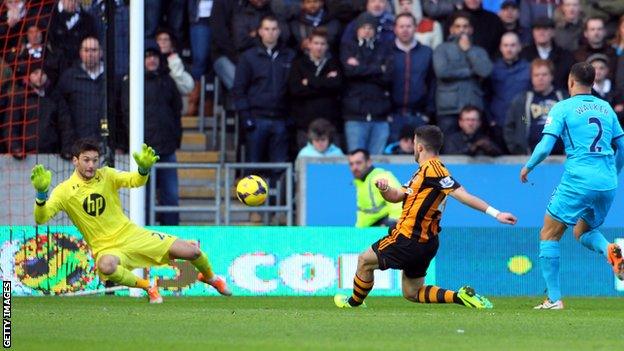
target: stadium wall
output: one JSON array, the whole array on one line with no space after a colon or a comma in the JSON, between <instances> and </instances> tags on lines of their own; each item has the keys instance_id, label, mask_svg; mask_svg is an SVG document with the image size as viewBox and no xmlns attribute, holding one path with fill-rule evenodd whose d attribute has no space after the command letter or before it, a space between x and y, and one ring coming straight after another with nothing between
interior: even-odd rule
<instances>
[{"instance_id":1,"label":"stadium wall","mask_svg":"<svg viewBox=\"0 0 624 351\"><path fill-rule=\"evenodd\" d=\"M341 227L157 227L152 229L176 235L183 239L197 241L208 254L216 272L226 277L235 296L311 296L331 296L337 292L350 293L358 254L386 232L383 228L358 229ZM428 271L426 283L454 289L468 283L484 294L494 296L543 295L545 287L538 268L538 245L537 228L449 228L442 235L439 253ZM0 227L0 274L3 280L11 280L15 296L38 296L104 288L94 270L94 262L85 244L74 227L15 227ZM562 290L565 295L588 296L624 296L624 283L617 281L603 257L582 247L568 234L562 241ZM188 262L179 262L171 266L150 268L150 276L159 276L164 295L200 296L217 294L214 290L195 280L196 272ZM400 272L392 271L378 272L375 279L375 287L371 295L401 296ZM624 243L624 235L620 230L605 230L606 238Z\"/></svg>"},{"instance_id":2,"label":"stadium wall","mask_svg":"<svg viewBox=\"0 0 624 351\"><path fill-rule=\"evenodd\" d=\"M461 157L442 157L443 161L457 181L474 194L481 197L500 210L510 211L517 215L519 219L517 226L525 228L541 226L548 202L563 173L563 157L551 157L530 174L530 183L522 184L519 180L519 173L527 158L521 157L477 158ZM298 183L297 220L298 225L319 226L353 226L356 219L355 189L352 183L352 176L345 158L310 158L299 160L297 166ZM503 226L488 216L482 215L450 198L447 203L441 223L443 228L485 227L502 228ZM390 157L373 157L374 165L392 171L399 181L406 183L417 169L412 156ZM606 227L622 227L624 223L621 215L624 211L624 197L618 195L605 222ZM620 175L620 183L624 182L624 175Z\"/></svg>"}]
</instances>

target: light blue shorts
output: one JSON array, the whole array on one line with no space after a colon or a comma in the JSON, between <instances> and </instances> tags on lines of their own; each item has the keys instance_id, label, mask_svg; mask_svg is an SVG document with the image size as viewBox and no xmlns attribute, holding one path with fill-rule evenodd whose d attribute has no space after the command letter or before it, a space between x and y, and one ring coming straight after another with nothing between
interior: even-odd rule
<instances>
[{"instance_id":1,"label":"light blue shorts","mask_svg":"<svg viewBox=\"0 0 624 351\"><path fill-rule=\"evenodd\" d=\"M601 191L586 190L573 187L565 183L561 183L554 191L547 209L547 213L554 219L569 226L575 226L579 219L583 219L592 230L602 225L608 213L616 194L616 189Z\"/></svg>"}]
</instances>

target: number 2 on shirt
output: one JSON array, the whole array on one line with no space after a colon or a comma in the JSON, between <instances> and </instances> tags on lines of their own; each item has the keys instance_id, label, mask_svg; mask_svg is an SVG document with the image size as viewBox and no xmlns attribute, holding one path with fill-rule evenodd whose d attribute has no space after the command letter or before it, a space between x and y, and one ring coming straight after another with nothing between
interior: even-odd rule
<instances>
[{"instance_id":1,"label":"number 2 on shirt","mask_svg":"<svg viewBox=\"0 0 624 351\"><path fill-rule=\"evenodd\" d=\"M596 124L598 128L598 133L594 139L590 147L590 152L600 152L602 151L602 147L598 146L597 145L601 138L603 133L603 130L602 125L600 119L599 119L595 117L591 117L588 121L588 124Z\"/></svg>"}]
</instances>

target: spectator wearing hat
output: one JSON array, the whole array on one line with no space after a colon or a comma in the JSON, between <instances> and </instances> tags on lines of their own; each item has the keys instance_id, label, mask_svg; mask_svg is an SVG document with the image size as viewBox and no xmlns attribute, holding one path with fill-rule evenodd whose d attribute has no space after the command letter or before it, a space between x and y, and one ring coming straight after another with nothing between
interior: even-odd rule
<instances>
[{"instance_id":1,"label":"spectator wearing hat","mask_svg":"<svg viewBox=\"0 0 624 351\"><path fill-rule=\"evenodd\" d=\"M443 154L455 155L478 156L498 156L502 154L500 147L494 142L481 130L482 122L482 115L480 110L474 106L469 105L462 108L459 115L459 131L451 134L444 138Z\"/></svg>"},{"instance_id":2,"label":"spectator wearing hat","mask_svg":"<svg viewBox=\"0 0 624 351\"><path fill-rule=\"evenodd\" d=\"M366 149L372 154L381 154L389 136L389 129L388 118L391 111L390 89L393 71L393 57L386 46L375 39L376 18L368 12L363 12L355 21L356 37L347 42L343 42L341 49L341 61L344 68L346 87L342 102L347 146L349 150Z\"/></svg>"},{"instance_id":3,"label":"spectator wearing hat","mask_svg":"<svg viewBox=\"0 0 624 351\"><path fill-rule=\"evenodd\" d=\"M399 137L399 133L404 125L420 126L428 123L435 113L435 75L432 60L433 52L430 48L419 43L414 37L416 26L415 17L408 13L401 13L395 20L395 32L396 38L392 49L393 61L392 98L393 106L392 121L390 127L390 142L396 142Z\"/></svg>"},{"instance_id":4,"label":"spectator wearing hat","mask_svg":"<svg viewBox=\"0 0 624 351\"><path fill-rule=\"evenodd\" d=\"M516 95L529 89L530 83L529 63L524 59L520 57L521 45L518 35L514 32L509 32L504 34L501 39L500 48L501 57L494 62L493 69L487 83L488 93L486 98L488 102L486 112L489 123L491 137L503 149L505 149L503 134L503 129L506 115L512 100Z\"/></svg>"},{"instance_id":5,"label":"spectator wearing hat","mask_svg":"<svg viewBox=\"0 0 624 351\"><path fill-rule=\"evenodd\" d=\"M310 123L308 130L308 144L300 150L296 158L307 157L318 157L341 156L345 156L341 149L332 142L334 130L334 126L328 121L324 119L316 119Z\"/></svg>"},{"instance_id":6,"label":"spectator wearing hat","mask_svg":"<svg viewBox=\"0 0 624 351\"><path fill-rule=\"evenodd\" d=\"M516 33L520 38L521 42L523 46L529 44L531 40L530 32L525 28L521 27L519 21L519 7L515 0L506 0L502 2L498 15L503 23L506 32L511 31Z\"/></svg>"},{"instance_id":7,"label":"spectator wearing hat","mask_svg":"<svg viewBox=\"0 0 624 351\"><path fill-rule=\"evenodd\" d=\"M531 89L515 96L507 113L504 129L504 136L507 148L510 153L516 155L529 155L542 138L542 132L550 111L555 104L567 97L563 90L557 89L553 84L555 69L551 61L537 58L531 62ZM563 154L564 148L560 139L555 145L552 154Z\"/></svg>"},{"instance_id":8,"label":"spectator wearing hat","mask_svg":"<svg viewBox=\"0 0 624 351\"><path fill-rule=\"evenodd\" d=\"M583 35L585 39L585 43L581 45L578 50L574 52L574 59L578 62L586 61L589 57L595 54L604 54L609 60L607 65L609 69L610 74L615 72L615 60L616 54L614 49L606 40L605 21L599 17L590 17L585 22Z\"/></svg>"},{"instance_id":9,"label":"spectator wearing hat","mask_svg":"<svg viewBox=\"0 0 624 351\"><path fill-rule=\"evenodd\" d=\"M373 24L375 39L378 43L391 44L395 38L393 29L394 25L394 17L390 11L389 13L389 5L388 0L367 0L365 13L371 15L374 19L374 26ZM351 42L357 38L357 32L358 17L347 25L343 33L341 40L342 44Z\"/></svg>"},{"instance_id":10,"label":"spectator wearing hat","mask_svg":"<svg viewBox=\"0 0 624 351\"><path fill-rule=\"evenodd\" d=\"M503 23L499 17L494 13L483 8L482 4L482 0L464 0L463 8L470 16L473 29L472 40L475 45L484 48L492 60L497 54L501 36L505 32Z\"/></svg>"},{"instance_id":11,"label":"spectator wearing hat","mask_svg":"<svg viewBox=\"0 0 624 351\"><path fill-rule=\"evenodd\" d=\"M455 12L450 19L450 35L446 42L437 47L433 54L433 65L437 80L435 100L436 104L437 124L445 134L449 134L457 130L458 114L465 105L473 105L480 109L484 108L483 93L481 82L491 74L493 66L486 51L473 43L471 37L473 30L471 23L471 16L465 12Z\"/></svg>"},{"instance_id":12,"label":"spectator wearing hat","mask_svg":"<svg viewBox=\"0 0 624 351\"><path fill-rule=\"evenodd\" d=\"M310 123L317 118L323 118L329 121L336 127L342 127L342 121L340 113L340 104L339 97L341 93L343 77L339 61L328 50L327 33L322 27L313 30L307 39L308 43L307 53L298 57L293 61L288 80L288 88L291 99L291 109L297 130L297 145L299 149L308 142L308 131Z\"/></svg>"},{"instance_id":13,"label":"spectator wearing hat","mask_svg":"<svg viewBox=\"0 0 624 351\"><path fill-rule=\"evenodd\" d=\"M536 19L543 17L550 18L550 19L554 18L555 11L557 7L561 0L519 0L520 6L520 25L528 31L532 28L532 26Z\"/></svg>"},{"instance_id":14,"label":"spectator wearing hat","mask_svg":"<svg viewBox=\"0 0 624 351\"><path fill-rule=\"evenodd\" d=\"M145 143L153 147L160 157L160 162L177 162L175 152L180 147L182 134L181 117L182 100L175 82L168 73L159 48L155 46L148 46L145 50L144 63L145 67L144 96L144 137ZM176 169L158 169L156 179L157 198L160 206L178 206L178 178ZM123 129L127 132L129 124L129 80L125 79L122 91L122 110L125 125ZM179 214L175 212L159 213L159 221L161 225L179 225ZM149 203L149 185L148 188L147 198Z\"/></svg>"},{"instance_id":15,"label":"spectator wearing hat","mask_svg":"<svg viewBox=\"0 0 624 351\"><path fill-rule=\"evenodd\" d=\"M557 45L566 50L573 52L578 49L581 39L583 31L583 22L580 4L580 0L562 0L560 7L561 15L562 13L561 19L557 22L555 30L554 40Z\"/></svg>"},{"instance_id":16,"label":"spectator wearing hat","mask_svg":"<svg viewBox=\"0 0 624 351\"><path fill-rule=\"evenodd\" d=\"M608 78L610 72L608 66L609 58L603 54L593 54L586 60L595 68L595 79L592 88L592 94L608 102L613 107L619 118L621 120L624 115L624 92L618 90L612 80Z\"/></svg>"},{"instance_id":17,"label":"spectator wearing hat","mask_svg":"<svg viewBox=\"0 0 624 351\"><path fill-rule=\"evenodd\" d=\"M570 69L574 62L571 52L560 47L553 41L555 24L554 21L546 17L541 17L534 20L532 32L532 43L523 49L521 55L523 58L530 62L537 58L550 60L554 65L555 69L554 76L554 86L560 89L567 89L567 82Z\"/></svg>"}]
</instances>

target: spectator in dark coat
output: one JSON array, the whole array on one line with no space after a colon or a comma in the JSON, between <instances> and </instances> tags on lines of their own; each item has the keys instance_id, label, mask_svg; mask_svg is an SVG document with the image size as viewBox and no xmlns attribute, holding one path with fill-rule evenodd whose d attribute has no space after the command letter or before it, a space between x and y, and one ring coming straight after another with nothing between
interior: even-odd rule
<instances>
[{"instance_id":1,"label":"spectator in dark coat","mask_svg":"<svg viewBox=\"0 0 624 351\"><path fill-rule=\"evenodd\" d=\"M580 0L563 0L560 9L563 17L557 22L555 31L554 40L557 45L562 48L571 52L575 51L578 49L581 39L583 31L583 23L582 14L580 8Z\"/></svg>"},{"instance_id":2,"label":"spectator in dark coat","mask_svg":"<svg viewBox=\"0 0 624 351\"><path fill-rule=\"evenodd\" d=\"M102 53L97 37L88 37L83 40L79 51L81 60L63 72L55 91L56 98L59 108L59 115L61 120L70 121L70 137L62 139L61 156L71 158L71 147L76 140L82 138L93 138L97 140L101 140L101 121L105 116L105 102L104 65L102 61Z\"/></svg>"},{"instance_id":3,"label":"spectator in dark coat","mask_svg":"<svg viewBox=\"0 0 624 351\"><path fill-rule=\"evenodd\" d=\"M521 48L519 39L516 33L512 32L507 32L501 39L500 47L501 57L495 61L492 73L490 77L488 86L489 90L487 115L490 128L490 134L493 140L500 145L504 151L505 146L503 135L503 128L508 110L512 100L516 95L529 89L530 83L529 63L520 57L520 52Z\"/></svg>"},{"instance_id":4,"label":"spectator in dark coat","mask_svg":"<svg viewBox=\"0 0 624 351\"><path fill-rule=\"evenodd\" d=\"M390 45L394 39L394 17L391 12L388 11L389 7L388 0L367 0L366 7L366 13L373 16L375 19L375 23L374 27L375 31L375 40L380 43ZM357 18L347 25L342 36L341 43L343 44L351 42L356 39L357 23Z\"/></svg>"},{"instance_id":5,"label":"spectator in dark coat","mask_svg":"<svg viewBox=\"0 0 624 351\"><path fill-rule=\"evenodd\" d=\"M343 44L341 48L341 60L344 70L347 84L343 98L343 116L345 120L345 131L348 150L365 149L372 154L381 154L387 141L389 134L388 116L391 111L391 104L389 91L393 70L392 66L393 58L387 47L375 40L375 17L365 11L355 20L357 37L351 41Z\"/></svg>"},{"instance_id":6,"label":"spectator in dark coat","mask_svg":"<svg viewBox=\"0 0 624 351\"><path fill-rule=\"evenodd\" d=\"M473 31L469 14L464 12L455 12L450 19L450 35L447 41L436 48L433 55L433 64L437 80L436 87L436 102L437 124L445 134L449 134L457 130L457 120L460 110L467 105L473 105L480 109L484 108L483 91L480 82L492 73L492 63L484 49L473 44L470 37Z\"/></svg>"},{"instance_id":7,"label":"spectator in dark coat","mask_svg":"<svg viewBox=\"0 0 624 351\"><path fill-rule=\"evenodd\" d=\"M459 116L459 131L449 135L444 138L443 154L456 155L479 156L498 156L502 154L500 148L481 131L482 119L480 110L474 106L468 105L461 110Z\"/></svg>"},{"instance_id":8,"label":"spectator in dark coat","mask_svg":"<svg viewBox=\"0 0 624 351\"><path fill-rule=\"evenodd\" d=\"M287 129L288 113L286 98L289 71L294 57L294 51L283 46L280 41L280 31L277 18L273 16L266 16L261 21L258 33L261 40L256 46L249 49L241 56L237 67L233 90L234 102L241 118L246 132L246 149L248 162L283 162L288 159L289 143L289 134Z\"/></svg>"},{"instance_id":9,"label":"spectator in dark coat","mask_svg":"<svg viewBox=\"0 0 624 351\"><path fill-rule=\"evenodd\" d=\"M50 23L47 40L61 58L60 67L61 72L70 67L80 58L79 53L82 41L85 37L90 36L97 37L97 29L93 17L85 11L81 11L80 5L77 0L63 0L58 2L57 8L53 11Z\"/></svg>"},{"instance_id":10,"label":"spectator in dark coat","mask_svg":"<svg viewBox=\"0 0 624 351\"><path fill-rule=\"evenodd\" d=\"M588 58L587 62L591 64L595 70L595 77L594 84L592 88L592 93L596 96L608 102L614 109L618 116L620 121L624 115L624 92L620 91L615 85L612 80L608 78L609 74L609 69L607 65L609 60L604 54L594 54Z\"/></svg>"},{"instance_id":11,"label":"spectator in dark coat","mask_svg":"<svg viewBox=\"0 0 624 351\"><path fill-rule=\"evenodd\" d=\"M428 123L435 113L435 75L432 61L433 51L428 47L418 43L414 36L416 28L416 19L411 14L403 13L396 18L395 25L396 42L392 45L393 65L392 94L393 110L389 142L398 141L400 131L404 125L411 125L417 127Z\"/></svg>"},{"instance_id":12,"label":"spectator in dark coat","mask_svg":"<svg viewBox=\"0 0 624 351\"><path fill-rule=\"evenodd\" d=\"M537 19L533 25L532 33L533 37L532 43L523 49L521 55L523 58L530 62L537 58L547 59L553 62L555 68L554 83L555 87L562 89L567 89L567 81L570 69L574 62L573 60L572 53L559 47L553 40L555 23L550 19L543 17Z\"/></svg>"},{"instance_id":13,"label":"spectator in dark coat","mask_svg":"<svg viewBox=\"0 0 624 351\"><path fill-rule=\"evenodd\" d=\"M4 0L0 2L2 12L0 15L0 57L4 57L8 53L19 47L21 43L21 40L29 26L36 20L37 24L42 28L48 28L49 17L44 15L50 13L52 9L51 1L36 1L14 0ZM37 16L42 13L44 16Z\"/></svg>"},{"instance_id":14,"label":"spectator in dark coat","mask_svg":"<svg viewBox=\"0 0 624 351\"><path fill-rule=\"evenodd\" d=\"M553 86L554 72L555 70L551 61L538 58L531 62L531 89L516 96L512 102L505 121L504 134L506 145L510 153L516 155L529 155L541 139L543 129L548 117L548 113L556 103L566 98L566 94ZM563 154L563 145L560 139L553 149L552 154Z\"/></svg>"},{"instance_id":15,"label":"spectator in dark coat","mask_svg":"<svg viewBox=\"0 0 624 351\"><path fill-rule=\"evenodd\" d=\"M615 68L616 54L614 48L606 42L606 38L605 21L599 17L594 17L592 18L588 18L585 23L583 35L586 40L585 43L580 46L578 50L574 52L574 58L576 62L582 62L587 60L591 55L598 54L604 54L609 60L608 66L610 73L615 73Z\"/></svg>"},{"instance_id":16,"label":"spectator in dark coat","mask_svg":"<svg viewBox=\"0 0 624 351\"><path fill-rule=\"evenodd\" d=\"M528 45L531 41L531 34L529 29L525 28L520 25L519 18L520 14L518 5L515 0L505 0L501 5L498 15L502 22L506 31L510 31L514 32L519 35L523 46Z\"/></svg>"},{"instance_id":17,"label":"spectator in dark coat","mask_svg":"<svg viewBox=\"0 0 624 351\"><path fill-rule=\"evenodd\" d=\"M498 16L492 12L485 10L482 6L482 0L464 0L464 10L470 14L473 31L472 40L475 45L481 47L486 50L492 60L498 53L498 49L501 37L505 30L502 22Z\"/></svg>"},{"instance_id":18,"label":"spectator in dark coat","mask_svg":"<svg viewBox=\"0 0 624 351\"><path fill-rule=\"evenodd\" d=\"M45 45L43 41L41 29L37 25L32 25L27 28L24 42L19 45L6 56L6 61L12 65L18 79L24 79L28 82L28 74L38 68L45 68L47 78L46 80L50 87L53 87L59 78L59 59L51 49L49 44Z\"/></svg>"},{"instance_id":19,"label":"spectator in dark coat","mask_svg":"<svg viewBox=\"0 0 624 351\"><path fill-rule=\"evenodd\" d=\"M614 82L618 91L624 92L624 13L620 18L615 36L611 42L611 44L614 49L616 55L615 60L615 70L616 70L612 76L614 78Z\"/></svg>"},{"instance_id":20,"label":"spectator in dark coat","mask_svg":"<svg viewBox=\"0 0 624 351\"><path fill-rule=\"evenodd\" d=\"M182 100L176 84L170 76L168 70L163 62L159 48L150 46L145 51L144 134L145 143L153 147L160 157L160 162L177 162L175 152L180 147L182 134L181 119ZM176 169L158 169L156 176L156 187L158 194L159 206L178 206L178 178ZM123 130L127 130L129 123L129 81L125 79L122 94L122 111L126 125ZM159 214L159 221L161 225L179 225L179 214L174 212L167 212ZM147 196L149 202L149 190Z\"/></svg>"},{"instance_id":21,"label":"spectator in dark coat","mask_svg":"<svg viewBox=\"0 0 624 351\"><path fill-rule=\"evenodd\" d=\"M12 141L10 151L15 158L21 159L31 153L58 153L60 149L60 137L64 137L68 130L68 121L59 121L56 102L50 97L47 89L50 87L46 74L40 67L32 70L28 77L23 91L15 95L14 105L19 107L11 110L10 119L13 127L10 139Z\"/></svg>"},{"instance_id":22,"label":"spectator in dark coat","mask_svg":"<svg viewBox=\"0 0 624 351\"><path fill-rule=\"evenodd\" d=\"M297 150L306 145L309 123L316 119L321 118L330 121L337 130L341 125L340 107L338 98L341 92L342 80L343 79L339 63L328 51L328 45L326 33L323 28L313 30L307 39L308 43L308 53L295 59L289 74L289 79L288 83L290 96L292 96L292 112L297 128Z\"/></svg>"},{"instance_id":23,"label":"spectator in dark coat","mask_svg":"<svg viewBox=\"0 0 624 351\"><path fill-rule=\"evenodd\" d=\"M239 56L247 50L257 45L258 35L257 30L262 17L273 14L268 0L214 0L211 18L212 44L212 55L215 72L226 87L231 90L234 83L235 71ZM289 37L288 24L280 20L279 25L281 42L287 43Z\"/></svg>"},{"instance_id":24,"label":"spectator in dark coat","mask_svg":"<svg viewBox=\"0 0 624 351\"><path fill-rule=\"evenodd\" d=\"M307 39L314 29L323 27L327 34L327 40L330 50L337 55L338 50L340 31L341 33L341 26L339 21L330 17L324 5L324 0L303 0L301 4L301 11L299 15L294 17L289 23L289 29L297 49L301 52L306 52L308 43Z\"/></svg>"}]
</instances>

